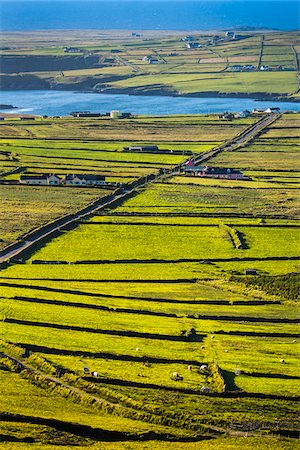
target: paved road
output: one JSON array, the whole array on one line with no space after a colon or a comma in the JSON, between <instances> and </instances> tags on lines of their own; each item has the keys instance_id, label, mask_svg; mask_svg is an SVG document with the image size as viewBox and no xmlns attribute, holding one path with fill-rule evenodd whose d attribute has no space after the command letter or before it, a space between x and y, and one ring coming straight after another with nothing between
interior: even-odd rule
<instances>
[{"instance_id":1,"label":"paved road","mask_svg":"<svg viewBox=\"0 0 300 450\"><path fill-rule=\"evenodd\" d=\"M226 143L210 151L204 153L191 159L196 163L204 162L212 158L218 154L225 150L231 151L239 147L255 137L265 128L267 127L281 116L281 114L271 114L263 118L247 129L238 136L232 139ZM181 167L184 165L182 163Z\"/></svg>"},{"instance_id":2,"label":"paved road","mask_svg":"<svg viewBox=\"0 0 300 450\"><path fill-rule=\"evenodd\" d=\"M44 226L38 231L34 231L26 235L24 239L12 245L0 252L0 264L13 258L23 257L23 254L33 249L34 247L48 238L52 238L66 226L75 224L79 220L84 219L102 209L112 207L118 202L122 202L131 196L131 195L138 187L142 187L164 176L166 174L158 175L154 174L140 180L139 186L129 186L122 194L120 192L103 201L100 199L87 207L79 211L75 214L58 219L50 224ZM267 116L246 130L237 137L231 140L217 148L193 158L194 163L204 162L225 150L232 150L257 135L264 128L280 117L280 114L272 114ZM177 172L186 163L184 163L165 172L170 175Z\"/></svg>"}]
</instances>

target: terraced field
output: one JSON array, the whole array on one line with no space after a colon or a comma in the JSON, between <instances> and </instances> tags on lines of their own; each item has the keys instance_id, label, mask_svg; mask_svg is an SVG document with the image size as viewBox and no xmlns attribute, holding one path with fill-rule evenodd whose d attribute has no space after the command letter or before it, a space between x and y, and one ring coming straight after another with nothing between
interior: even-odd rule
<instances>
[{"instance_id":1,"label":"terraced field","mask_svg":"<svg viewBox=\"0 0 300 450\"><path fill-rule=\"evenodd\" d=\"M54 443L62 448L137 449L240 449L295 449L298 430L299 354L297 297L299 264L298 168L297 147L294 141L287 143L287 130L296 129L298 114L285 114L249 144L233 151L223 151L209 161L210 165L236 167L252 177L252 181L235 181L184 176L182 172L167 174L141 188L119 206L102 210L40 245L14 264L4 264L0 273L1 299L1 379L6 392L2 404L4 423L2 435L16 437L18 444L4 443L4 448L32 447L24 439L30 437L34 447L47 449ZM125 141L122 121L117 147L104 135L99 149L94 136L90 143L66 141L60 148L57 139L51 150L48 141L22 139L20 158L28 151L38 160L46 150L61 155L82 151L84 156L112 155L111 159L133 166L136 155L119 151ZM189 142L196 154L205 152L212 121L216 130L219 123L212 118L196 117L197 134ZM146 160L158 169L185 161L187 156L138 155L144 165ZM174 149L183 148L185 121L178 118L178 141L167 141ZM241 126L234 122L223 126L225 139L239 133ZM158 125L162 137L167 119L143 118L144 123ZM155 137L152 141L164 147L165 140ZM13 145L19 141L6 138ZM16 189L12 183L5 189ZM250 268L255 274L244 273Z\"/></svg>"}]
</instances>

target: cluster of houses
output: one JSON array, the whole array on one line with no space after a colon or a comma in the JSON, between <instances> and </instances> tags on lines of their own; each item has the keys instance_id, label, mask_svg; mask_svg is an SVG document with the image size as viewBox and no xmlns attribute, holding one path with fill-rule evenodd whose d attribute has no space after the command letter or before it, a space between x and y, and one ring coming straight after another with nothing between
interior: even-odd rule
<instances>
[{"instance_id":1,"label":"cluster of houses","mask_svg":"<svg viewBox=\"0 0 300 450\"><path fill-rule=\"evenodd\" d=\"M244 110L240 112L224 112L217 117L221 120L231 120L239 118L246 118L250 116L252 114L272 114L281 112L279 107L268 107L266 108L254 108L251 113L249 110Z\"/></svg>"},{"instance_id":2,"label":"cluster of houses","mask_svg":"<svg viewBox=\"0 0 300 450\"><path fill-rule=\"evenodd\" d=\"M31 185L35 185L58 186L62 185L69 186L97 186L106 184L105 180L105 176L100 175L86 174L68 174L61 177L55 174L40 174L35 175L20 175L20 184Z\"/></svg>"},{"instance_id":3,"label":"cluster of houses","mask_svg":"<svg viewBox=\"0 0 300 450\"><path fill-rule=\"evenodd\" d=\"M225 33L225 37L219 36L220 35L215 35L210 39L207 41L207 45L215 45L222 42L235 41L240 40L244 38L244 36L237 35L234 31L228 31Z\"/></svg>"},{"instance_id":4,"label":"cluster of houses","mask_svg":"<svg viewBox=\"0 0 300 450\"><path fill-rule=\"evenodd\" d=\"M225 33L227 39L230 40L237 40L238 38L238 36L235 32L231 31L227 31L226 34Z\"/></svg>"},{"instance_id":5,"label":"cluster of houses","mask_svg":"<svg viewBox=\"0 0 300 450\"><path fill-rule=\"evenodd\" d=\"M251 178L247 177L240 171L235 169L229 168L218 167L204 166L198 166L190 159L184 166L183 171L186 176L197 176L205 178L229 179L232 180L251 180Z\"/></svg>"},{"instance_id":6,"label":"cluster of houses","mask_svg":"<svg viewBox=\"0 0 300 450\"><path fill-rule=\"evenodd\" d=\"M190 35L186 35L180 40L187 43L185 45L187 49L191 49L200 48L203 46L197 42L193 42L195 41L195 37Z\"/></svg>"},{"instance_id":7,"label":"cluster of houses","mask_svg":"<svg viewBox=\"0 0 300 450\"><path fill-rule=\"evenodd\" d=\"M257 68L253 65L235 65L231 66L227 69L230 70L232 72L244 72L255 71L256 69Z\"/></svg>"},{"instance_id":8,"label":"cluster of houses","mask_svg":"<svg viewBox=\"0 0 300 450\"><path fill-rule=\"evenodd\" d=\"M181 41L186 42L190 42L195 40L195 37L190 35L188 35L184 36L181 40Z\"/></svg>"},{"instance_id":9,"label":"cluster of houses","mask_svg":"<svg viewBox=\"0 0 300 450\"><path fill-rule=\"evenodd\" d=\"M258 69L256 66L248 64L249 65L233 65L228 67L228 70L232 72L244 72L259 71L263 72L268 71L292 71L295 69L291 68L285 68L282 66L275 66L271 68L267 65L261 65Z\"/></svg>"},{"instance_id":10,"label":"cluster of houses","mask_svg":"<svg viewBox=\"0 0 300 450\"><path fill-rule=\"evenodd\" d=\"M247 110L243 110L245 111L233 113L231 112L225 112L221 114L218 116L220 120L232 120L235 118L246 118L250 116L251 114L251 112Z\"/></svg>"}]
</instances>

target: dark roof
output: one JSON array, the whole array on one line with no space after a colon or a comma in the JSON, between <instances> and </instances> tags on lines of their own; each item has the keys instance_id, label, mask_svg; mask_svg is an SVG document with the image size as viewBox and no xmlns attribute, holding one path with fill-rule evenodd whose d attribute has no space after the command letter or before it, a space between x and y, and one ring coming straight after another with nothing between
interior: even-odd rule
<instances>
[{"instance_id":1,"label":"dark roof","mask_svg":"<svg viewBox=\"0 0 300 450\"><path fill-rule=\"evenodd\" d=\"M203 166L196 166L186 165L185 170L198 171L204 172L206 174L211 174L220 175L227 174L225 175L232 174L240 174L242 173L238 170L230 168L217 167Z\"/></svg>"},{"instance_id":2,"label":"dark roof","mask_svg":"<svg viewBox=\"0 0 300 450\"><path fill-rule=\"evenodd\" d=\"M21 175L20 178L22 180L34 180L32 179L46 180L50 177L49 176L48 174L45 174L41 175Z\"/></svg>"},{"instance_id":3,"label":"dark roof","mask_svg":"<svg viewBox=\"0 0 300 450\"><path fill-rule=\"evenodd\" d=\"M67 176L66 174L65 180L72 180L77 177L78 178L81 180L100 181L105 180L105 176L101 175L83 174L68 174Z\"/></svg>"},{"instance_id":4,"label":"dark roof","mask_svg":"<svg viewBox=\"0 0 300 450\"><path fill-rule=\"evenodd\" d=\"M142 146L130 146L129 149L137 149L152 150L158 150L158 146L155 145L151 146L146 146L140 145Z\"/></svg>"}]
</instances>

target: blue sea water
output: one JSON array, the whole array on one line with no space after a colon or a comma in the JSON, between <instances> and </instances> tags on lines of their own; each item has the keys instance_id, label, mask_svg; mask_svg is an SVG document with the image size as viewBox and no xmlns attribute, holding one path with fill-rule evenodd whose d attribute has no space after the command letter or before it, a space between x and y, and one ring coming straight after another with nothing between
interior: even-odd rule
<instances>
[{"instance_id":1,"label":"blue sea water","mask_svg":"<svg viewBox=\"0 0 300 450\"><path fill-rule=\"evenodd\" d=\"M256 101L252 99L238 98L198 98L176 97L154 96L130 96L122 94L106 94L86 93L82 92L78 93L66 91L26 91L4 91L0 93L0 104L10 104L19 108L17 109L1 111L12 113L23 113L43 115L68 115L73 111L87 111L104 113L115 109L136 114L162 115L175 114L181 114L218 113L226 111L234 112L241 111L245 109L251 110L257 107L265 108L271 106L278 106L283 111L287 110L300 111L300 103L279 102L269 101Z\"/></svg>"},{"instance_id":2,"label":"blue sea water","mask_svg":"<svg viewBox=\"0 0 300 450\"><path fill-rule=\"evenodd\" d=\"M29 1L0 0L1 30L7 31L62 29L117 29L140 30L207 30L248 27L290 30L299 28L299 1L263 1L253 0L193 1L186 0L172 1L127 0L99 1L41 0Z\"/></svg>"}]
</instances>

